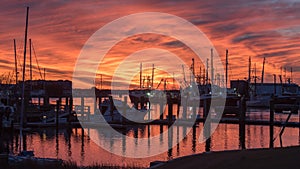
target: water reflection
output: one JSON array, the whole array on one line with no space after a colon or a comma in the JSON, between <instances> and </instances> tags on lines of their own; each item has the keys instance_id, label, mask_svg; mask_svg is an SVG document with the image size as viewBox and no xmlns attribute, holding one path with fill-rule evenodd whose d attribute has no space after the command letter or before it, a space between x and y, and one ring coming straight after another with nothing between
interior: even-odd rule
<instances>
[{"instance_id":1,"label":"water reflection","mask_svg":"<svg viewBox=\"0 0 300 169\"><path fill-rule=\"evenodd\" d=\"M220 124L211 137L205 142L200 144L198 139L203 126L201 123L199 126L193 126L189 133L189 127L177 126L173 128L169 128L169 126L157 125L127 126L129 127L117 131L122 134L134 138L134 145L130 145L126 137L121 137L107 133L100 132L95 128L87 128L84 130L81 128L61 128L57 130L55 128L35 129L29 132L24 132L23 138L23 150L34 150L36 157L43 157L58 158L75 161L80 165L91 165L95 163L110 163L118 165L129 164L134 164L144 166L148 166L151 161L172 159L181 156L210 151L234 150L244 148L268 148L269 144L269 126L246 126L244 136L240 137L240 129L238 124ZM150 137L158 135L168 130L168 135L167 139L160 135L157 144L158 147L164 143L168 143L169 151L156 156L143 159L138 159L126 158L111 154L97 145L89 136L91 134L98 134L98 140L108 145L113 149L119 149L124 155L130 151L145 151L149 152L152 143ZM300 145L300 129L296 128L286 128L283 138L283 146ZM11 133L5 134L6 138L2 138L7 150L13 153L17 154L19 149L19 132ZM140 144L141 137L147 139L146 146L144 150L139 150L135 147ZM180 137L187 135L179 144L175 145L174 142L178 141ZM279 139L275 139L274 147L280 147ZM280 128L275 126L274 131L275 135L280 132ZM254 117L261 116L254 114Z\"/></svg>"}]
</instances>

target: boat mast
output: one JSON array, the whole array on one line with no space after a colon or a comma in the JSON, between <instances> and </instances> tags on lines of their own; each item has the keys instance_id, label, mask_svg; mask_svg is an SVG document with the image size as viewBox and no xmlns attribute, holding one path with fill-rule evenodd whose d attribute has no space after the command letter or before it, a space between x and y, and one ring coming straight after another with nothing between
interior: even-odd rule
<instances>
[{"instance_id":1,"label":"boat mast","mask_svg":"<svg viewBox=\"0 0 300 169\"><path fill-rule=\"evenodd\" d=\"M29 46L30 60L30 81L32 81L32 42L30 38L29 41Z\"/></svg>"},{"instance_id":2,"label":"boat mast","mask_svg":"<svg viewBox=\"0 0 300 169\"><path fill-rule=\"evenodd\" d=\"M21 108L20 125L20 150L21 152L22 138L22 133L24 122L24 117L25 101L25 76L26 60L26 55L27 41L28 25L28 19L29 11L29 7L27 7L26 14L26 22L25 29L24 46L24 55L23 64L23 68L22 75L23 73L22 80L22 93L21 104Z\"/></svg>"},{"instance_id":3,"label":"boat mast","mask_svg":"<svg viewBox=\"0 0 300 169\"><path fill-rule=\"evenodd\" d=\"M209 67L208 62L209 64L209 59L207 57L206 64L206 84L208 84L208 80L209 76L208 78L208 74L209 68L208 70Z\"/></svg>"},{"instance_id":4,"label":"boat mast","mask_svg":"<svg viewBox=\"0 0 300 169\"><path fill-rule=\"evenodd\" d=\"M154 69L154 64L152 64L152 73L151 86L152 90L154 87L154 71L155 67Z\"/></svg>"},{"instance_id":5,"label":"boat mast","mask_svg":"<svg viewBox=\"0 0 300 169\"><path fill-rule=\"evenodd\" d=\"M225 86L227 90L228 76L228 63L229 65L228 60L228 49L226 49L226 66L225 79Z\"/></svg>"},{"instance_id":6,"label":"boat mast","mask_svg":"<svg viewBox=\"0 0 300 169\"><path fill-rule=\"evenodd\" d=\"M46 68L44 68L44 80L46 80ZM101 81L102 81L102 78ZM102 82L101 82L102 83ZM101 84L102 85L102 84Z\"/></svg>"},{"instance_id":7,"label":"boat mast","mask_svg":"<svg viewBox=\"0 0 300 169\"><path fill-rule=\"evenodd\" d=\"M254 92L255 92L254 96L256 96L257 82L257 76L256 63L254 65L254 77L255 75L254 80L255 87Z\"/></svg>"},{"instance_id":8,"label":"boat mast","mask_svg":"<svg viewBox=\"0 0 300 169\"><path fill-rule=\"evenodd\" d=\"M201 76L202 68L200 64L199 71L199 76L198 77L199 81L198 82L200 86L201 84Z\"/></svg>"},{"instance_id":9,"label":"boat mast","mask_svg":"<svg viewBox=\"0 0 300 169\"><path fill-rule=\"evenodd\" d=\"M287 82L286 77L286 67L284 67L284 83L286 83Z\"/></svg>"},{"instance_id":10,"label":"boat mast","mask_svg":"<svg viewBox=\"0 0 300 169\"><path fill-rule=\"evenodd\" d=\"M194 82L195 72L195 65L194 58L192 58L192 70L191 83Z\"/></svg>"},{"instance_id":11,"label":"boat mast","mask_svg":"<svg viewBox=\"0 0 300 169\"><path fill-rule=\"evenodd\" d=\"M211 49L211 83L213 86L214 82L214 73L213 60L213 49Z\"/></svg>"},{"instance_id":12,"label":"boat mast","mask_svg":"<svg viewBox=\"0 0 300 169\"><path fill-rule=\"evenodd\" d=\"M184 65L182 65L183 77L183 79L186 86L187 83L185 74Z\"/></svg>"},{"instance_id":13,"label":"boat mast","mask_svg":"<svg viewBox=\"0 0 300 169\"><path fill-rule=\"evenodd\" d=\"M248 71L248 82L250 85L251 81L251 56L249 56L249 60Z\"/></svg>"},{"instance_id":14,"label":"boat mast","mask_svg":"<svg viewBox=\"0 0 300 169\"><path fill-rule=\"evenodd\" d=\"M142 63L140 63L140 90L142 87Z\"/></svg>"},{"instance_id":15,"label":"boat mast","mask_svg":"<svg viewBox=\"0 0 300 169\"><path fill-rule=\"evenodd\" d=\"M17 61L16 45L16 41L14 38L14 51L15 65L15 72L16 86L18 82L18 74Z\"/></svg>"},{"instance_id":16,"label":"boat mast","mask_svg":"<svg viewBox=\"0 0 300 169\"><path fill-rule=\"evenodd\" d=\"M264 56L263 61L262 74L261 80L261 84L265 83L264 82L264 72L265 62L265 58Z\"/></svg>"},{"instance_id":17,"label":"boat mast","mask_svg":"<svg viewBox=\"0 0 300 169\"><path fill-rule=\"evenodd\" d=\"M290 74L291 72L290 83L294 82L293 81L293 70L291 66Z\"/></svg>"}]
</instances>

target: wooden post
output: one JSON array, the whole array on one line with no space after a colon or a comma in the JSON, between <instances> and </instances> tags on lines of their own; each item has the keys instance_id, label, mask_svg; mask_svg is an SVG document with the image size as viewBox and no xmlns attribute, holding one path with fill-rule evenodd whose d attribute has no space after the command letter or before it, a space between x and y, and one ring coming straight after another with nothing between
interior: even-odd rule
<instances>
[{"instance_id":1,"label":"wooden post","mask_svg":"<svg viewBox=\"0 0 300 169\"><path fill-rule=\"evenodd\" d=\"M273 137L274 133L274 98L271 98L270 103L270 124L269 128L270 138L270 142L269 144L270 148L273 148L274 146L273 138L275 137Z\"/></svg>"},{"instance_id":2,"label":"wooden post","mask_svg":"<svg viewBox=\"0 0 300 169\"><path fill-rule=\"evenodd\" d=\"M22 142L23 147L23 151L27 151L27 137L26 133L22 133L23 143Z\"/></svg>"},{"instance_id":3,"label":"wooden post","mask_svg":"<svg viewBox=\"0 0 300 169\"><path fill-rule=\"evenodd\" d=\"M169 124L168 139L168 153L167 153L169 158L174 156L173 155L172 152L173 154L173 148L172 150L173 146L173 135L174 131L173 133L173 127L169 126L171 125ZM169 103L167 104L169 105ZM171 103L170 105L172 105ZM171 106L167 106L169 107Z\"/></svg>"},{"instance_id":4,"label":"wooden post","mask_svg":"<svg viewBox=\"0 0 300 169\"><path fill-rule=\"evenodd\" d=\"M112 121L114 121L113 114L114 109L114 105L112 96L109 96L110 104L110 113Z\"/></svg>"},{"instance_id":5,"label":"wooden post","mask_svg":"<svg viewBox=\"0 0 300 169\"><path fill-rule=\"evenodd\" d=\"M69 112L69 98L67 97L65 97L65 112Z\"/></svg>"},{"instance_id":6,"label":"wooden post","mask_svg":"<svg viewBox=\"0 0 300 169\"><path fill-rule=\"evenodd\" d=\"M60 100L57 100L56 103L56 128L58 128L59 122L59 114L60 104Z\"/></svg>"},{"instance_id":7,"label":"wooden post","mask_svg":"<svg viewBox=\"0 0 300 169\"><path fill-rule=\"evenodd\" d=\"M40 108L41 104L41 100L39 95L38 97L38 105Z\"/></svg>"},{"instance_id":8,"label":"wooden post","mask_svg":"<svg viewBox=\"0 0 300 169\"><path fill-rule=\"evenodd\" d=\"M139 106L138 105L139 103L137 99L136 98L132 98L134 99L133 103L134 101L134 107L137 111L139 108L138 109Z\"/></svg>"},{"instance_id":9,"label":"wooden post","mask_svg":"<svg viewBox=\"0 0 300 169\"><path fill-rule=\"evenodd\" d=\"M3 142L2 131L2 127L3 113L5 113L0 110L0 155L3 151ZM3 162L1 161L0 161L0 162ZM0 159L1 160L3 159Z\"/></svg>"},{"instance_id":10,"label":"wooden post","mask_svg":"<svg viewBox=\"0 0 300 169\"><path fill-rule=\"evenodd\" d=\"M83 120L85 115L84 110L84 98L85 97L81 96L81 107L80 105L81 111L80 109L81 113L81 119Z\"/></svg>"},{"instance_id":11,"label":"wooden post","mask_svg":"<svg viewBox=\"0 0 300 169\"><path fill-rule=\"evenodd\" d=\"M240 105L239 103L239 135L240 145L242 149L243 149L247 148L245 146L245 110L244 105L245 107L245 100L243 96L239 101Z\"/></svg>"},{"instance_id":12,"label":"wooden post","mask_svg":"<svg viewBox=\"0 0 300 169\"><path fill-rule=\"evenodd\" d=\"M206 124L208 124L204 129L204 135L206 139L205 150L207 152L209 152L211 147L211 140L210 136L211 124L211 117L209 113L209 107L211 99L207 98L205 98L204 101L204 105L203 109L204 111L204 115L205 123L202 124L208 123Z\"/></svg>"},{"instance_id":13,"label":"wooden post","mask_svg":"<svg viewBox=\"0 0 300 169\"><path fill-rule=\"evenodd\" d=\"M180 109L181 105L180 101L178 101L177 104L177 118L179 118Z\"/></svg>"},{"instance_id":14,"label":"wooden post","mask_svg":"<svg viewBox=\"0 0 300 169\"><path fill-rule=\"evenodd\" d=\"M196 112L197 106L196 105L196 101L193 101L192 104L192 119L196 119Z\"/></svg>"},{"instance_id":15,"label":"wooden post","mask_svg":"<svg viewBox=\"0 0 300 169\"><path fill-rule=\"evenodd\" d=\"M171 100L168 100L168 123L171 124L173 120L172 115L173 117L173 104Z\"/></svg>"},{"instance_id":16,"label":"wooden post","mask_svg":"<svg viewBox=\"0 0 300 169\"><path fill-rule=\"evenodd\" d=\"M196 145L197 140L196 135L196 127L197 129L196 125L193 125L192 132L192 150L194 154L196 151L196 147L197 143Z\"/></svg>"},{"instance_id":17,"label":"wooden post","mask_svg":"<svg viewBox=\"0 0 300 169\"><path fill-rule=\"evenodd\" d=\"M151 102L149 100L148 104L149 102L149 106L145 109L149 110L147 114L148 114L148 119L150 122L151 118L151 110L150 112L151 106ZM147 103L146 102L146 104L147 104Z\"/></svg>"},{"instance_id":18,"label":"wooden post","mask_svg":"<svg viewBox=\"0 0 300 169\"><path fill-rule=\"evenodd\" d=\"M49 98L50 97L46 96L44 98L44 106L48 106L49 104Z\"/></svg>"},{"instance_id":19,"label":"wooden post","mask_svg":"<svg viewBox=\"0 0 300 169\"><path fill-rule=\"evenodd\" d=\"M162 101L159 102L160 108L160 120L163 120L164 106L162 102Z\"/></svg>"},{"instance_id":20,"label":"wooden post","mask_svg":"<svg viewBox=\"0 0 300 169\"><path fill-rule=\"evenodd\" d=\"M91 110L89 105L87 108L87 121L90 121Z\"/></svg>"},{"instance_id":21,"label":"wooden post","mask_svg":"<svg viewBox=\"0 0 300 169\"><path fill-rule=\"evenodd\" d=\"M187 96L184 96L183 99L183 108L182 119L186 119L187 117Z\"/></svg>"},{"instance_id":22,"label":"wooden post","mask_svg":"<svg viewBox=\"0 0 300 169\"><path fill-rule=\"evenodd\" d=\"M84 153L84 134L85 136L84 128L81 128L81 153L80 153L82 157Z\"/></svg>"},{"instance_id":23,"label":"wooden post","mask_svg":"<svg viewBox=\"0 0 300 169\"><path fill-rule=\"evenodd\" d=\"M98 99L99 99L98 102L98 107L100 111L101 109L102 99L101 95ZM102 113L101 111L100 113Z\"/></svg>"},{"instance_id":24,"label":"wooden post","mask_svg":"<svg viewBox=\"0 0 300 169\"><path fill-rule=\"evenodd\" d=\"M140 100L140 109L144 109L145 99L143 95Z\"/></svg>"},{"instance_id":25,"label":"wooden post","mask_svg":"<svg viewBox=\"0 0 300 169\"><path fill-rule=\"evenodd\" d=\"M123 114L122 119L122 123L125 123L126 121L126 114L127 100L127 96L124 96L123 108L122 112L123 110L122 116Z\"/></svg>"},{"instance_id":26,"label":"wooden post","mask_svg":"<svg viewBox=\"0 0 300 169\"><path fill-rule=\"evenodd\" d=\"M59 99L60 106L63 104L61 104L62 102L62 98L60 96ZM61 108L62 107L60 107L60 108Z\"/></svg>"},{"instance_id":27,"label":"wooden post","mask_svg":"<svg viewBox=\"0 0 300 169\"><path fill-rule=\"evenodd\" d=\"M70 101L69 106L69 117L72 119L71 117L73 116L72 111L73 113L73 98L71 97L70 96L69 103ZM69 125L71 121L69 119Z\"/></svg>"},{"instance_id":28,"label":"wooden post","mask_svg":"<svg viewBox=\"0 0 300 169\"><path fill-rule=\"evenodd\" d=\"M94 116L97 110L97 101L98 97L96 96L95 95L94 102Z\"/></svg>"}]
</instances>

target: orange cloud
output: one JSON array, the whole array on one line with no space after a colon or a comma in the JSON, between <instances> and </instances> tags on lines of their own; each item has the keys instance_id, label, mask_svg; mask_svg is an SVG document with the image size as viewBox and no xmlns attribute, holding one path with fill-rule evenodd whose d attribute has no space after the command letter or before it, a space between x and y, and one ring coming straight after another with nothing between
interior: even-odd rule
<instances>
[{"instance_id":1,"label":"orange cloud","mask_svg":"<svg viewBox=\"0 0 300 169\"><path fill-rule=\"evenodd\" d=\"M300 83L299 75L300 51L299 37L300 7L299 2L291 0L282 2L276 2L269 0L257 1L232 0L226 1L217 0L209 1L159 1L155 0L149 1L139 1L135 0L106 2L102 1L67 2L61 1L48 1L42 2L33 0L25 5L30 5L29 36L33 41L40 67L46 68L46 79L71 79L76 60L84 44L92 34L107 23L125 15L140 12L147 12L151 11L169 13L183 18L193 23L205 33L215 46L224 63L225 57L225 49L229 48L230 60L230 79L242 79L247 76L248 57L252 56L252 62L257 64L258 73L261 71L262 58L267 57L266 78L267 83L272 81L272 74L280 74L280 67L293 68L293 81ZM0 68L1 72L12 72L14 66L13 39L17 38L18 56L22 62L23 37L25 21L25 13L24 3L20 1L10 1L6 0L1 2L0 8L1 12L0 16L2 24L0 26L0 53L1 57ZM113 68L123 56L139 49L150 47L147 43L151 42L151 38L140 42L136 36L126 40L126 49L118 49L119 53L112 53L102 62ZM159 47L168 46L177 54L182 56L189 65L192 56L180 44L173 40L158 39ZM111 78L109 72L103 72L107 81ZM35 68L34 77L39 78L38 72Z\"/></svg>"}]
</instances>

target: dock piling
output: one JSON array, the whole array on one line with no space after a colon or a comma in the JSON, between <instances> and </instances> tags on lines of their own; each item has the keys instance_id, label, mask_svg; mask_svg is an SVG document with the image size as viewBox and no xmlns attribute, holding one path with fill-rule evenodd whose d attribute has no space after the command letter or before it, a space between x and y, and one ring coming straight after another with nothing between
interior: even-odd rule
<instances>
[{"instance_id":1,"label":"dock piling","mask_svg":"<svg viewBox=\"0 0 300 169\"><path fill-rule=\"evenodd\" d=\"M124 96L123 108L122 112L123 110L122 115L122 123L125 124L126 120L126 114L127 100L127 96Z\"/></svg>"},{"instance_id":2,"label":"dock piling","mask_svg":"<svg viewBox=\"0 0 300 169\"><path fill-rule=\"evenodd\" d=\"M173 104L171 100L168 100L168 123L171 124L173 120Z\"/></svg>"},{"instance_id":3,"label":"dock piling","mask_svg":"<svg viewBox=\"0 0 300 169\"><path fill-rule=\"evenodd\" d=\"M59 114L60 104L60 100L56 100L56 128L58 128L59 122Z\"/></svg>"},{"instance_id":4,"label":"dock piling","mask_svg":"<svg viewBox=\"0 0 300 169\"><path fill-rule=\"evenodd\" d=\"M272 148L274 147L274 143L273 141L274 135L273 137L274 133L274 99L273 97L270 101L270 124L269 128L270 140L269 147Z\"/></svg>"},{"instance_id":5,"label":"dock piling","mask_svg":"<svg viewBox=\"0 0 300 169\"><path fill-rule=\"evenodd\" d=\"M160 120L163 120L164 107L164 103L163 105L162 101L159 102L160 108Z\"/></svg>"},{"instance_id":6,"label":"dock piling","mask_svg":"<svg viewBox=\"0 0 300 169\"><path fill-rule=\"evenodd\" d=\"M203 123L208 125L204 126L204 136L206 140L205 149L206 152L209 152L210 150L211 144L211 140L210 136L211 132L210 129L211 131L211 117L209 111L209 106L211 99L206 98L205 100L204 98L204 107L203 107L205 123Z\"/></svg>"},{"instance_id":7,"label":"dock piling","mask_svg":"<svg viewBox=\"0 0 300 169\"><path fill-rule=\"evenodd\" d=\"M246 112L244 107L247 105L245 105L245 101L244 97L242 97L239 102L240 102L239 107L239 112L240 110L239 117L239 133L240 145L242 149L243 149L247 148L245 146L245 114Z\"/></svg>"}]
</instances>

